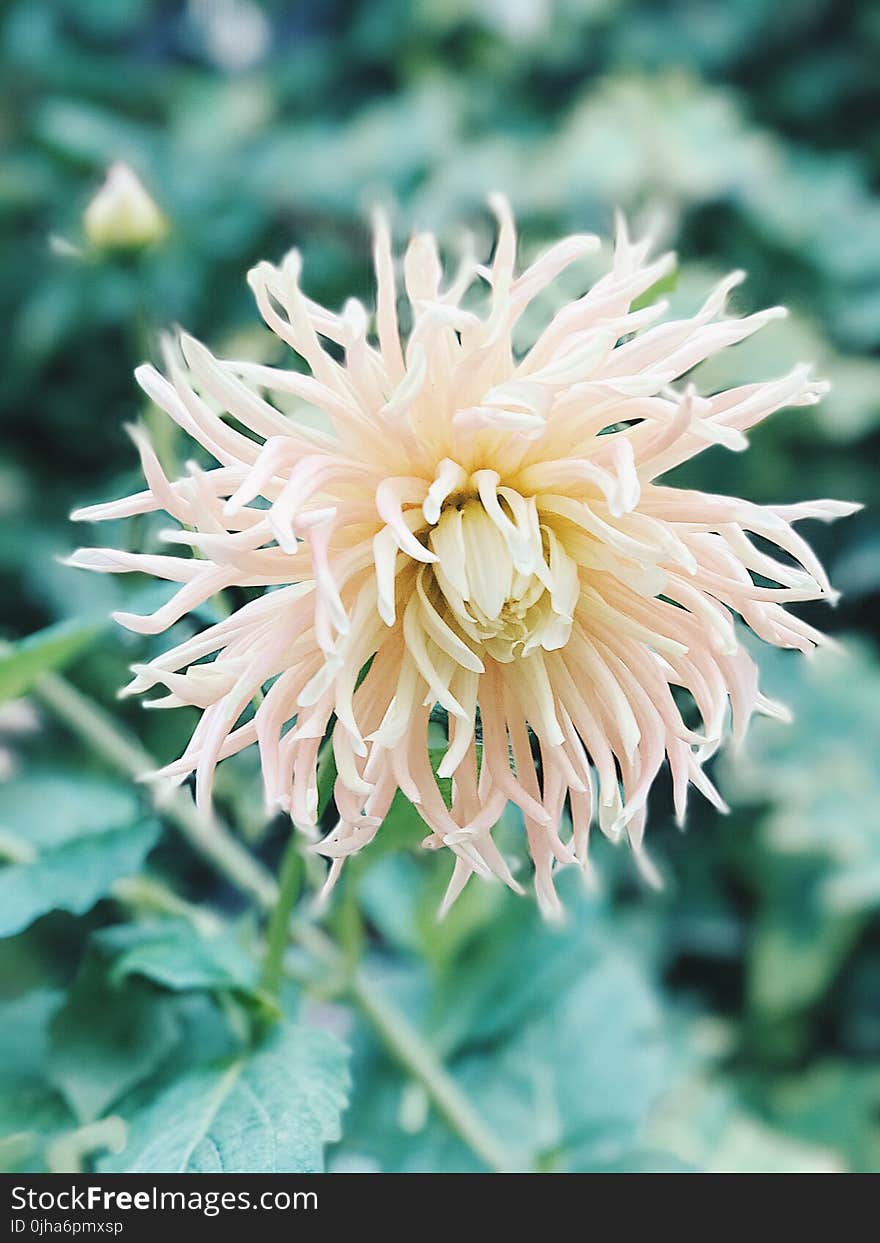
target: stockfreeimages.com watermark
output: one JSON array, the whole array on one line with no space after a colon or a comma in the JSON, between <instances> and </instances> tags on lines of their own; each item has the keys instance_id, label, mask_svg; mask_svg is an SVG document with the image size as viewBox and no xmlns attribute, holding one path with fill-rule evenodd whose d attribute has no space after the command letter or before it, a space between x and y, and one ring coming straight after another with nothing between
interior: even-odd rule
<instances>
[{"instance_id":1,"label":"stockfreeimages.com watermark","mask_svg":"<svg viewBox=\"0 0 880 1243\"><path fill-rule=\"evenodd\" d=\"M315 1211L318 1207L318 1192L275 1190L252 1195L249 1191L171 1191L154 1186L135 1191L106 1189L98 1184L79 1188L71 1186L55 1191L16 1186L11 1189L12 1212L115 1213L170 1211L194 1212L213 1218L224 1212L253 1210L274 1211ZM121 1233L123 1222L59 1222L36 1218L13 1218L12 1233Z\"/></svg>"}]
</instances>

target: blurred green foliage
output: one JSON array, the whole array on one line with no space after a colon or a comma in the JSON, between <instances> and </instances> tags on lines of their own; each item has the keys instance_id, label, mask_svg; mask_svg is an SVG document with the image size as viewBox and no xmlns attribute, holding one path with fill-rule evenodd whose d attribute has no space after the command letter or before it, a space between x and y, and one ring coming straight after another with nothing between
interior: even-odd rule
<instances>
[{"instance_id":1,"label":"blurred green foliage","mask_svg":"<svg viewBox=\"0 0 880 1243\"><path fill-rule=\"evenodd\" d=\"M705 387L771 375L810 358L835 386L821 407L777 414L741 456L715 448L681 474L690 483L770 502L829 495L868 503L856 520L809 532L845 597L834 615L809 617L843 637L844 652L807 663L793 654L759 653L770 691L795 707L794 727L760 721L742 755L726 755L717 774L734 811L727 822L695 804L684 836L672 827L665 788L652 799L652 844L668 885L659 896L640 889L627 858L600 844L601 895L567 884L568 925L546 928L528 903L476 883L442 925L434 919L447 864L420 856L411 812L399 800L379 842L350 869L327 920L344 952L428 1040L521 1166L543 1170L880 1170L880 662L880 539L875 506L880 496L880 136L880 9L864 0L442 0L255 4L254 0L8 0L1 12L0 306L9 329L0 385L0 607L6 640L41 633L0 654L2 764L18 771L0 790L0 1165L12 1169L292 1169L449 1170L482 1168L335 982L291 949L279 1023L259 979L260 930L254 914L93 746L75 741L44 704L40 678L60 667L160 762L179 751L193 723L189 713L151 714L113 700L131 662L155 654L157 641L109 632L100 622L121 601L162 589L64 570L54 559L74 545L68 509L140 486L124 422L146 417L169 460L189 453L142 405L130 371L158 348L158 330L177 321L218 348L280 358L252 309L243 274L253 261L302 248L307 292L331 304L369 293L368 205L393 200L398 230L429 225L450 243L467 224L488 244L485 192L507 190L518 213L526 253L565 230L608 230L617 205L680 247L676 303L692 304L715 273L747 267L742 308L785 302L793 315L703 369ZM170 222L167 238L138 254L99 254L85 246L80 215L112 161L130 162ZM285 827L261 816L254 757L245 755L221 769L218 803L227 820L274 871ZM110 532L105 542L140 546L155 539L155 523L136 520ZM187 1130L206 1096L221 1102L207 1134ZM29 694L39 728L14 697Z\"/></svg>"}]
</instances>

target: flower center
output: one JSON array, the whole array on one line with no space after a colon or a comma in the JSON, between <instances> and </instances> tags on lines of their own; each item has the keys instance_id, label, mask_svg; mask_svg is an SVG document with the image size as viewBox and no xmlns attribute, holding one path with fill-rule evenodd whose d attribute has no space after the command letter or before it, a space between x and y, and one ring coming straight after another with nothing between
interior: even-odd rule
<instances>
[{"instance_id":1,"label":"flower center","mask_svg":"<svg viewBox=\"0 0 880 1243\"><path fill-rule=\"evenodd\" d=\"M534 500L526 500L511 489L501 488L490 513L481 499L473 498L445 506L427 541L439 560L424 568L422 588L429 591L433 605L446 621L498 661L507 663L540 647L551 650L562 647L568 641L578 590L577 567L552 530L541 522Z\"/></svg>"}]
</instances>

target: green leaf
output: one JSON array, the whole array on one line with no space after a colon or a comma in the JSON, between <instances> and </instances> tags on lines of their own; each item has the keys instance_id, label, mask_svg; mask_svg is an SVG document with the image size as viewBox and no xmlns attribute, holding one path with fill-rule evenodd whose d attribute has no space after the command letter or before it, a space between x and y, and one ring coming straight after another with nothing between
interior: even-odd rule
<instances>
[{"instance_id":1,"label":"green leaf","mask_svg":"<svg viewBox=\"0 0 880 1243\"><path fill-rule=\"evenodd\" d=\"M108 979L104 963L93 953L88 956L65 1005L57 1013L52 1024L49 1063L50 1079L69 1103L81 1123L102 1117L124 1094L157 1071L177 1042L178 1031L168 1000L135 979L114 987Z\"/></svg>"},{"instance_id":2,"label":"green leaf","mask_svg":"<svg viewBox=\"0 0 880 1243\"><path fill-rule=\"evenodd\" d=\"M19 697L29 692L40 677L51 671L60 669L91 644L105 627L102 623L63 622L49 627L13 644L3 644L0 648L0 702Z\"/></svg>"},{"instance_id":3,"label":"green leaf","mask_svg":"<svg viewBox=\"0 0 880 1243\"><path fill-rule=\"evenodd\" d=\"M562 877L560 885L572 912L568 928L549 928L530 903L509 895L487 912L483 925L459 945L455 960L447 961L439 978L431 979L423 957L405 971L374 961L375 986L391 996L438 1054L496 1136L502 1138L518 1165L548 1171L603 1168L638 1149L646 1118L669 1081L675 1054L654 986L635 956L614 942L606 910ZM484 1167L424 1102L420 1116L415 1097L365 1034L355 1071L356 1095L343 1154L367 1158L384 1171L475 1171Z\"/></svg>"},{"instance_id":4,"label":"green leaf","mask_svg":"<svg viewBox=\"0 0 880 1243\"><path fill-rule=\"evenodd\" d=\"M162 988L175 992L203 991L208 992L234 992L255 999L259 996L257 962L246 950L234 932L222 926L212 933L195 927L189 920L168 918L141 923L115 926L101 931L94 939L97 947L112 958L109 975L112 983L118 984L133 976L143 977Z\"/></svg>"},{"instance_id":5,"label":"green leaf","mask_svg":"<svg viewBox=\"0 0 880 1243\"><path fill-rule=\"evenodd\" d=\"M661 1150L705 1173L819 1173L842 1172L841 1160L826 1142L806 1142L770 1125L745 1108L734 1092L722 1085L713 1084L698 1075L677 1087L651 1121L650 1140Z\"/></svg>"},{"instance_id":6,"label":"green leaf","mask_svg":"<svg viewBox=\"0 0 880 1243\"><path fill-rule=\"evenodd\" d=\"M534 902L505 895L491 926L491 937L484 928L471 931L470 939L459 946L459 963L447 966L438 984L433 1025L437 1036L448 1049L470 1041L487 1043L518 1030L529 1015L544 1014L571 982L590 970L605 953L608 915L601 902L585 894L576 877L570 873L561 875L559 888L569 905L570 915L563 927L551 925L541 917ZM426 941L437 918L431 910L423 912L423 936Z\"/></svg>"},{"instance_id":7,"label":"green leaf","mask_svg":"<svg viewBox=\"0 0 880 1243\"><path fill-rule=\"evenodd\" d=\"M22 778L0 787L0 822L29 848L29 858L0 867L0 936L10 936L20 931L46 912L58 909L81 915L107 892L115 879L137 871L159 837L159 823L140 819L137 798L133 792L100 779L45 772Z\"/></svg>"},{"instance_id":8,"label":"green leaf","mask_svg":"<svg viewBox=\"0 0 880 1243\"><path fill-rule=\"evenodd\" d=\"M827 912L867 910L880 905L880 883L873 889L860 887L859 880L880 870L880 769L876 761L876 741L880 733L880 672L871 652L854 637L844 639L842 651L822 651L809 663L794 653L764 652L760 658L766 689L791 707L795 723L787 727L768 719L756 721L741 755L730 756L725 766L731 798L738 803L760 801L772 805L763 825L762 841L779 863L809 855L829 865L817 898Z\"/></svg>"},{"instance_id":9,"label":"green leaf","mask_svg":"<svg viewBox=\"0 0 880 1243\"><path fill-rule=\"evenodd\" d=\"M800 887L785 884L789 877L781 877L775 900L768 901L752 924L748 984L750 1006L765 1020L783 1019L788 1014L806 1009L822 999L858 935L861 922L853 915L830 918L815 897L820 882L814 869L805 869L799 873L810 878ZM791 868L796 877L799 870Z\"/></svg>"},{"instance_id":10,"label":"green leaf","mask_svg":"<svg viewBox=\"0 0 880 1243\"><path fill-rule=\"evenodd\" d=\"M332 797L337 774L336 764L332 746L326 742L321 751L317 768L318 818L322 816Z\"/></svg>"},{"instance_id":11,"label":"green leaf","mask_svg":"<svg viewBox=\"0 0 880 1243\"><path fill-rule=\"evenodd\" d=\"M796 653L762 653L761 663L767 690L793 708L794 722L790 727L768 719L756 721L742 753L727 757L721 776L734 804L765 805L757 833L741 849L741 868L757 891L759 907L750 927L747 979L750 1006L761 1023L780 1025L774 1048L781 1053L780 1039L796 1054L798 1031L782 1029L787 1019L811 1008L825 996L872 910L880 906L880 773L876 758L876 739L880 732L880 675L868 651L853 639L839 652L821 652L809 664ZM801 1027L801 1040L810 1034Z\"/></svg>"},{"instance_id":12,"label":"green leaf","mask_svg":"<svg viewBox=\"0 0 880 1243\"><path fill-rule=\"evenodd\" d=\"M798 1070L796 1074L776 1078L769 1084L760 1084L760 1098L776 1124L794 1136L811 1144L832 1145L842 1153L851 1172L876 1173L880 1167L880 1071L875 1060L863 1062L828 1059Z\"/></svg>"},{"instance_id":13,"label":"green leaf","mask_svg":"<svg viewBox=\"0 0 880 1243\"><path fill-rule=\"evenodd\" d=\"M41 1152L54 1135L70 1126L72 1118L63 1100L46 1078L49 1023L62 1001L62 993L49 989L38 989L0 1006L0 1170L10 1171L42 1168Z\"/></svg>"},{"instance_id":14,"label":"green leaf","mask_svg":"<svg viewBox=\"0 0 880 1243\"><path fill-rule=\"evenodd\" d=\"M639 1140L644 1120L668 1082L670 1053L664 1046L663 1020L657 999L635 963L609 945L601 957L508 1041L498 1057L489 1044L485 1051L468 1058L461 1071L467 1091L480 1090L483 1113L498 1135L527 1137L537 1168L560 1171L596 1168L613 1155L624 1156Z\"/></svg>"},{"instance_id":15,"label":"green leaf","mask_svg":"<svg viewBox=\"0 0 880 1243\"><path fill-rule=\"evenodd\" d=\"M413 804L398 790L375 838L356 859L361 866L370 867L384 856L417 848L429 831Z\"/></svg>"},{"instance_id":16,"label":"green leaf","mask_svg":"<svg viewBox=\"0 0 880 1243\"><path fill-rule=\"evenodd\" d=\"M45 1060L48 1050L48 1029L51 1018L63 1001L63 994L56 989L38 988L12 1001L5 1002L0 1009L0 1071L21 1076L42 1076L45 1071Z\"/></svg>"},{"instance_id":17,"label":"green leaf","mask_svg":"<svg viewBox=\"0 0 880 1243\"><path fill-rule=\"evenodd\" d=\"M678 285L679 271L677 267L662 277L632 302L630 310L635 311L650 306L659 300L664 295L675 291Z\"/></svg>"},{"instance_id":18,"label":"green leaf","mask_svg":"<svg viewBox=\"0 0 880 1243\"><path fill-rule=\"evenodd\" d=\"M38 1135L33 1130L22 1130L0 1136L0 1172L7 1173L21 1172L25 1164L32 1156L39 1141Z\"/></svg>"},{"instance_id":19,"label":"green leaf","mask_svg":"<svg viewBox=\"0 0 880 1243\"><path fill-rule=\"evenodd\" d=\"M97 1164L101 1172L152 1173L309 1173L324 1170L324 1145L339 1138L341 1115L346 1103L348 1086L346 1050L329 1033L287 1024L277 1027L263 1045L253 1053L213 1067L192 1071L164 1090L130 1120L129 1143L120 1155L104 1158Z\"/></svg>"}]
</instances>

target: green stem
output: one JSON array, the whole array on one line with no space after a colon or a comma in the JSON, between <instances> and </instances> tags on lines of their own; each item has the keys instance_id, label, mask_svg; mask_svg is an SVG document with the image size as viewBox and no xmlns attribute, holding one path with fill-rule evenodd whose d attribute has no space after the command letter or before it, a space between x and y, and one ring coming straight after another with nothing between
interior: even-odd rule
<instances>
[{"instance_id":1,"label":"green stem","mask_svg":"<svg viewBox=\"0 0 880 1243\"><path fill-rule=\"evenodd\" d=\"M284 957L291 935L291 919L296 900L300 892L303 866L294 829L282 859L278 899L271 913L267 931L267 944L262 973L262 984L266 991L275 998L278 994L284 977Z\"/></svg>"},{"instance_id":2,"label":"green stem","mask_svg":"<svg viewBox=\"0 0 880 1243\"><path fill-rule=\"evenodd\" d=\"M396 1060L423 1086L436 1107L452 1129L487 1166L497 1173L523 1172L523 1168L481 1118L466 1095L437 1058L436 1053L396 1007L369 981L363 970L358 970L351 981L352 996Z\"/></svg>"},{"instance_id":3,"label":"green stem","mask_svg":"<svg viewBox=\"0 0 880 1243\"><path fill-rule=\"evenodd\" d=\"M284 857L281 885L245 850L221 823L201 816L186 790L158 785L150 786L155 807L224 878L253 898L261 910L271 912L268 946L263 975L275 980L278 962L283 963L284 943L289 936L320 961L337 970L344 967L342 952L315 926L290 917L300 879L290 856L296 853L292 841ZM452 1129L486 1165L498 1172L514 1172L520 1166L479 1115L464 1092L444 1068L435 1051L360 968L349 975L349 993L390 1054L422 1087ZM36 684L36 694L74 734L88 743L103 760L135 780L155 768L155 761L139 743L130 737L107 713L58 674L47 674Z\"/></svg>"},{"instance_id":4,"label":"green stem","mask_svg":"<svg viewBox=\"0 0 880 1243\"><path fill-rule=\"evenodd\" d=\"M216 819L206 817L196 808L188 791L166 783L152 783L146 787L153 805L221 875L255 900L264 910L273 907L278 899L278 886L270 873L242 847L225 826ZM153 757L106 712L58 674L45 674L35 688L39 697L72 732L90 744L106 762L137 781L157 766Z\"/></svg>"},{"instance_id":5,"label":"green stem","mask_svg":"<svg viewBox=\"0 0 880 1243\"><path fill-rule=\"evenodd\" d=\"M482 1119L465 1093L444 1067L435 1050L392 1002L381 991L361 967L348 975L348 992L392 1058L417 1082L424 1088L429 1098L455 1134L493 1171L501 1173L524 1172L528 1167L508 1150ZM343 966L341 950L320 929L294 919L291 925L291 936L316 959L325 963L329 971L337 971Z\"/></svg>"}]
</instances>

